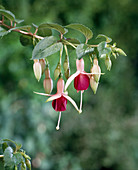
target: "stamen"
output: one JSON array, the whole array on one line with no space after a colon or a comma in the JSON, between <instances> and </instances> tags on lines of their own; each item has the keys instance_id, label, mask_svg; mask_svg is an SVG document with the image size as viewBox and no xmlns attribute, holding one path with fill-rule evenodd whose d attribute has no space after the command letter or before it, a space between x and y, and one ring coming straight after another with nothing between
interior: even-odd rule
<instances>
[{"instance_id":1,"label":"stamen","mask_svg":"<svg viewBox=\"0 0 138 170\"><path fill-rule=\"evenodd\" d=\"M84 91L81 91L80 104L80 106L79 113L83 112L82 111L82 98L83 96L82 95Z\"/></svg>"},{"instance_id":2,"label":"stamen","mask_svg":"<svg viewBox=\"0 0 138 170\"><path fill-rule=\"evenodd\" d=\"M60 125L61 116L61 112L59 112L58 125L57 123L56 130L59 130L60 129L59 125Z\"/></svg>"}]
</instances>

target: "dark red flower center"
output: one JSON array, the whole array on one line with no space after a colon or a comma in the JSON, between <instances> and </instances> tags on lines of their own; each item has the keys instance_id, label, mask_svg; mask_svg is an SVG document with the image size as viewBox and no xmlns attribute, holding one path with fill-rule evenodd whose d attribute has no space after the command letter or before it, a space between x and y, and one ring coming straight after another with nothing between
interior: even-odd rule
<instances>
[{"instance_id":1,"label":"dark red flower center","mask_svg":"<svg viewBox=\"0 0 138 170\"><path fill-rule=\"evenodd\" d=\"M52 107L53 107L55 111L60 111L58 112L62 111L65 111L66 110L67 100L64 96L61 96L61 97L52 101Z\"/></svg>"},{"instance_id":2,"label":"dark red flower center","mask_svg":"<svg viewBox=\"0 0 138 170\"><path fill-rule=\"evenodd\" d=\"M75 89L80 91L81 90L87 90L89 86L90 81L88 76L85 74L81 74L81 73L76 77L75 77L74 81L74 85Z\"/></svg>"}]
</instances>

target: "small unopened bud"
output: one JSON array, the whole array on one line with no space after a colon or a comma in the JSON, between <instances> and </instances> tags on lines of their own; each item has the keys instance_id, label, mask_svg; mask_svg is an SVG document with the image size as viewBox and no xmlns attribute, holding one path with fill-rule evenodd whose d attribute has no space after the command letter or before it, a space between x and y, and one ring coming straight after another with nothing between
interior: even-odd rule
<instances>
[{"instance_id":1,"label":"small unopened bud","mask_svg":"<svg viewBox=\"0 0 138 170\"><path fill-rule=\"evenodd\" d=\"M53 82L51 78L45 78L43 82L43 86L46 93L49 94L50 94L53 88Z\"/></svg>"},{"instance_id":2,"label":"small unopened bud","mask_svg":"<svg viewBox=\"0 0 138 170\"><path fill-rule=\"evenodd\" d=\"M112 65L111 59L108 57L107 59L106 57L105 63L107 70L111 71L110 70Z\"/></svg>"},{"instance_id":3,"label":"small unopened bud","mask_svg":"<svg viewBox=\"0 0 138 170\"><path fill-rule=\"evenodd\" d=\"M97 73L99 74L94 74L94 78L96 82L99 82L101 70L99 64L98 66L98 61L96 57L94 60L94 63L91 69L90 70L91 73Z\"/></svg>"},{"instance_id":4,"label":"small unopened bud","mask_svg":"<svg viewBox=\"0 0 138 170\"><path fill-rule=\"evenodd\" d=\"M33 68L34 72L34 74L37 80L39 81L41 77L42 73L42 70L41 65L38 60L34 60Z\"/></svg>"},{"instance_id":5,"label":"small unopened bud","mask_svg":"<svg viewBox=\"0 0 138 170\"><path fill-rule=\"evenodd\" d=\"M21 164L21 170L26 170L26 165L23 161Z\"/></svg>"},{"instance_id":6,"label":"small unopened bud","mask_svg":"<svg viewBox=\"0 0 138 170\"><path fill-rule=\"evenodd\" d=\"M66 54L65 59L63 65L64 72L66 72L69 67L69 63L68 56Z\"/></svg>"},{"instance_id":7,"label":"small unopened bud","mask_svg":"<svg viewBox=\"0 0 138 170\"><path fill-rule=\"evenodd\" d=\"M64 74L67 80L69 78L70 74L70 68L68 68L66 72Z\"/></svg>"},{"instance_id":8,"label":"small unopened bud","mask_svg":"<svg viewBox=\"0 0 138 170\"><path fill-rule=\"evenodd\" d=\"M50 78L50 71L48 66L45 70L45 78Z\"/></svg>"},{"instance_id":9,"label":"small unopened bud","mask_svg":"<svg viewBox=\"0 0 138 170\"><path fill-rule=\"evenodd\" d=\"M31 170L31 164L30 160L26 159L25 160L26 165L29 169L30 170Z\"/></svg>"},{"instance_id":10,"label":"small unopened bud","mask_svg":"<svg viewBox=\"0 0 138 170\"><path fill-rule=\"evenodd\" d=\"M90 78L90 85L95 95L98 87L98 85L99 83L95 81L94 77L92 75Z\"/></svg>"},{"instance_id":11,"label":"small unopened bud","mask_svg":"<svg viewBox=\"0 0 138 170\"><path fill-rule=\"evenodd\" d=\"M55 80L58 78L61 72L61 67L60 63L58 63L56 68L54 72L54 76Z\"/></svg>"},{"instance_id":12,"label":"small unopened bud","mask_svg":"<svg viewBox=\"0 0 138 170\"><path fill-rule=\"evenodd\" d=\"M39 62L41 65L42 71L42 75L44 73L45 69L46 63L45 59L40 59Z\"/></svg>"},{"instance_id":13,"label":"small unopened bud","mask_svg":"<svg viewBox=\"0 0 138 170\"><path fill-rule=\"evenodd\" d=\"M116 48L115 51L121 55L122 55L126 56L125 52L121 49L120 48Z\"/></svg>"}]
</instances>

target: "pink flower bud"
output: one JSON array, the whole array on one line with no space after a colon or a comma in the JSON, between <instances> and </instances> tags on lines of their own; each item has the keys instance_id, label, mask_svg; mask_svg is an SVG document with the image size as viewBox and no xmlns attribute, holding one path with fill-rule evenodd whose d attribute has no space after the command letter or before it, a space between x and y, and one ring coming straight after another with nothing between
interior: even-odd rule
<instances>
[{"instance_id":1,"label":"pink flower bud","mask_svg":"<svg viewBox=\"0 0 138 170\"><path fill-rule=\"evenodd\" d=\"M110 70L112 65L112 63L109 57L107 59L106 57L105 63L107 70L111 71Z\"/></svg>"},{"instance_id":2,"label":"pink flower bud","mask_svg":"<svg viewBox=\"0 0 138 170\"><path fill-rule=\"evenodd\" d=\"M46 94L50 94L53 88L53 82L51 78L45 78L43 82L43 86L46 93Z\"/></svg>"},{"instance_id":3,"label":"pink flower bud","mask_svg":"<svg viewBox=\"0 0 138 170\"><path fill-rule=\"evenodd\" d=\"M96 82L98 82L100 78L101 69L100 68L98 64L98 61L96 57L94 60L94 63L90 71L92 73L100 73L98 74L94 74L94 78Z\"/></svg>"},{"instance_id":4,"label":"pink flower bud","mask_svg":"<svg viewBox=\"0 0 138 170\"><path fill-rule=\"evenodd\" d=\"M42 70L41 65L38 60L34 60L33 68L34 72L34 74L37 80L39 81L41 77L42 73Z\"/></svg>"},{"instance_id":5,"label":"pink flower bud","mask_svg":"<svg viewBox=\"0 0 138 170\"><path fill-rule=\"evenodd\" d=\"M50 71L48 67L45 69L45 78L50 78Z\"/></svg>"},{"instance_id":6,"label":"pink flower bud","mask_svg":"<svg viewBox=\"0 0 138 170\"><path fill-rule=\"evenodd\" d=\"M40 59L39 62L41 65L42 71L42 75L44 73L45 69L46 63L45 59Z\"/></svg>"},{"instance_id":7,"label":"pink flower bud","mask_svg":"<svg viewBox=\"0 0 138 170\"><path fill-rule=\"evenodd\" d=\"M95 81L94 77L92 75L90 78L90 85L95 95L98 87L98 85L99 83Z\"/></svg>"}]
</instances>

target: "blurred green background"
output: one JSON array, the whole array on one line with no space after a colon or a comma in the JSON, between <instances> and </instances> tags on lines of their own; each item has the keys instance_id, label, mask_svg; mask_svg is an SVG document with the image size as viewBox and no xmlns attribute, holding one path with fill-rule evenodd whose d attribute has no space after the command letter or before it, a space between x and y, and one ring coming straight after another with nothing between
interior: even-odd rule
<instances>
[{"instance_id":1,"label":"blurred green background","mask_svg":"<svg viewBox=\"0 0 138 170\"><path fill-rule=\"evenodd\" d=\"M132 0L77 0L75 1L67 0L0 0L1 4L8 10L10 10L15 14L17 18L25 19L25 24L29 24L33 23L37 25L46 22L52 22L64 25L72 23L81 23L92 29L94 33L93 43L98 34L102 33L110 37L116 42L118 47L122 48L126 53L128 57L120 56L116 60L112 58L113 66L110 72L106 71L105 66L101 70L107 74L101 77L100 84L96 95L95 96L90 88L84 93L83 104L83 112L80 116L69 102L66 111L62 114L61 127L60 131L55 131L58 115L52 108L50 103L45 103L46 97L35 95L33 91L44 92L42 84L43 78L38 83L34 76L32 67L33 65L31 58L32 47L24 47L19 43L19 33L12 33L0 39L0 138L9 138L22 143L23 147L32 158L32 169L35 170L137 170L138 164L138 125L137 121L138 105L138 58L138 0ZM69 89L70 96L79 104L79 96L73 88L73 83ZM58 53L57 56L49 57L51 73L53 79L53 73L55 66L54 57L59 58ZM75 60L76 56L70 55L72 73L75 73ZM52 93L56 93L56 83L54 80L54 89ZM90 67L85 65L87 72Z\"/></svg>"}]
</instances>

